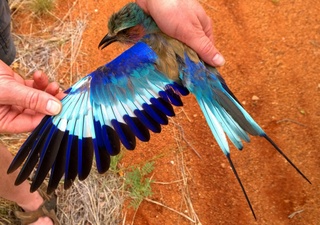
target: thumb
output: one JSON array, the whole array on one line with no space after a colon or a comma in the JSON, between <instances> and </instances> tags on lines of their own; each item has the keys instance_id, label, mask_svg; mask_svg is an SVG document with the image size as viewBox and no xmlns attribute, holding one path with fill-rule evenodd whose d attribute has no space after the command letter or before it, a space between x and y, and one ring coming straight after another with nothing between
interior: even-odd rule
<instances>
[{"instance_id":1,"label":"thumb","mask_svg":"<svg viewBox=\"0 0 320 225\"><path fill-rule=\"evenodd\" d=\"M201 59L203 60L210 65L215 67L219 66L223 66L225 64L225 60L221 53L217 50L212 41L205 35L202 35L204 36L194 38L194 41L189 41L188 45L197 52Z\"/></svg>"},{"instance_id":2,"label":"thumb","mask_svg":"<svg viewBox=\"0 0 320 225\"><path fill-rule=\"evenodd\" d=\"M28 87L21 84L17 84L17 85L13 87L10 91L12 96L16 96L12 99L14 101L10 103L7 104L20 106L26 109L30 109L43 114L54 115L58 114L61 110L62 106L60 101L51 95L43 91Z\"/></svg>"}]
</instances>

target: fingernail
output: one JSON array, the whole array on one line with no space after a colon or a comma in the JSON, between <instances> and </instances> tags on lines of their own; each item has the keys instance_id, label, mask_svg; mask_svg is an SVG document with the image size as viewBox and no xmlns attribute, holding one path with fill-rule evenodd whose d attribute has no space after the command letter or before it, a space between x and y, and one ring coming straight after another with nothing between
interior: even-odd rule
<instances>
[{"instance_id":1,"label":"fingernail","mask_svg":"<svg viewBox=\"0 0 320 225\"><path fill-rule=\"evenodd\" d=\"M217 53L213 58L212 60L215 65L219 66L223 66L225 64L225 60L223 56L221 54Z\"/></svg>"},{"instance_id":2,"label":"fingernail","mask_svg":"<svg viewBox=\"0 0 320 225\"><path fill-rule=\"evenodd\" d=\"M57 102L53 100L49 100L46 106L46 110L51 114L54 115L58 114L61 110L61 105Z\"/></svg>"}]
</instances>

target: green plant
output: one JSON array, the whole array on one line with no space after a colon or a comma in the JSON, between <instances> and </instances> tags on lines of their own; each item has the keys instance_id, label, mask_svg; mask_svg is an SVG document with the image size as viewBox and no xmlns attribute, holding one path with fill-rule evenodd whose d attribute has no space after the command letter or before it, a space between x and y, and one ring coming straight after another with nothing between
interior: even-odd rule
<instances>
[{"instance_id":1,"label":"green plant","mask_svg":"<svg viewBox=\"0 0 320 225\"><path fill-rule=\"evenodd\" d=\"M130 203L130 207L137 209L141 203L146 197L150 197L152 194L151 185L153 182L152 178L147 177L154 169L154 162L147 162L141 167L136 166L132 166L128 168L128 172L125 173L124 178L124 186L125 190L129 192L129 197L133 199Z\"/></svg>"},{"instance_id":2,"label":"green plant","mask_svg":"<svg viewBox=\"0 0 320 225\"><path fill-rule=\"evenodd\" d=\"M49 12L53 10L55 3L54 5L54 0L31 0L30 5L30 9L36 14L41 15Z\"/></svg>"}]
</instances>

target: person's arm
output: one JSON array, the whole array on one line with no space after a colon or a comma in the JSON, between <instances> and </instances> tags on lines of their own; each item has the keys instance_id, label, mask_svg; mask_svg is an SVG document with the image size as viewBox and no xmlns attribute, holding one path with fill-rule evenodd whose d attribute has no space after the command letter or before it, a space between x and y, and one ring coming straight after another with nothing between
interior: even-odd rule
<instances>
[{"instance_id":1,"label":"person's arm","mask_svg":"<svg viewBox=\"0 0 320 225\"><path fill-rule=\"evenodd\" d=\"M36 72L34 75L34 80L25 80L20 76L12 71L12 69L0 60L0 133L14 133L30 131L36 127L45 114L52 115L58 114L61 109L61 103L56 97L60 98L63 96L59 92L59 87L57 83L49 83L47 76L41 72ZM54 96L59 94L59 96L54 97Z\"/></svg>"},{"instance_id":2,"label":"person's arm","mask_svg":"<svg viewBox=\"0 0 320 225\"><path fill-rule=\"evenodd\" d=\"M225 61L223 57L215 47L214 45L211 20L197 0L136 0L136 2L144 11L152 16L161 30L168 35L182 41L196 51L203 60L210 65L215 66L220 66L224 65Z\"/></svg>"}]
</instances>

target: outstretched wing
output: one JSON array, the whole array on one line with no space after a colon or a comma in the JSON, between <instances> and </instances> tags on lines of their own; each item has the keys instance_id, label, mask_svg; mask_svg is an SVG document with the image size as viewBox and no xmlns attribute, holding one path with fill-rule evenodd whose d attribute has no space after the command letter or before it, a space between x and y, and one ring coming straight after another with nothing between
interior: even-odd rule
<instances>
[{"instance_id":1,"label":"outstretched wing","mask_svg":"<svg viewBox=\"0 0 320 225\"><path fill-rule=\"evenodd\" d=\"M67 95L62 101L63 109L57 116L45 116L41 122L25 142L19 151L8 169L8 173L13 172L24 162L15 184L18 185L28 178L33 169L37 168L31 187L31 191L35 191L41 184L51 169L48 192L52 192L57 186L63 175L65 176L64 188L69 188L76 177L82 180L87 177L91 169L94 154L98 171L102 173L108 170L110 162L110 156L118 154L120 150L120 142L129 150L133 150L136 145L136 137L142 141L148 141L150 137L149 130L153 132L161 132L161 126L168 123L168 116L174 116L174 111L172 105L179 106L183 105L179 95L185 95L189 93L187 89L167 77L157 70L157 54L145 43L139 42L111 62L99 68L76 83L67 91Z\"/></svg>"}]
</instances>

